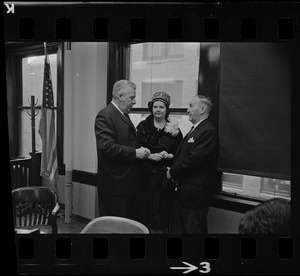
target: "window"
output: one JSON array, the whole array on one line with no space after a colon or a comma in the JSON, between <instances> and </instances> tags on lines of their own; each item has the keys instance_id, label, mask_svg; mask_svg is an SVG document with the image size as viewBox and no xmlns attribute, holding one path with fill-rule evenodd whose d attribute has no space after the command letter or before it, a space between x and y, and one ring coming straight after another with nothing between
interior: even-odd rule
<instances>
[{"instance_id":1,"label":"window","mask_svg":"<svg viewBox=\"0 0 300 276\"><path fill-rule=\"evenodd\" d=\"M9 138L10 156L11 159L22 157L29 157L32 150L31 139L31 117L27 114L31 112L30 105L32 95L35 95L35 101L37 105L36 109L36 113L40 112L40 107L42 100L43 79L44 69L44 47L43 43L21 43L8 43L6 46L6 69L7 91L7 103ZM58 161L59 170L60 174L64 174L63 153L63 87L62 83L63 77L63 48L61 43L47 43L47 50L51 68L51 75L54 97L54 105L56 108L56 126ZM35 125L36 149L41 151L41 140L38 132L40 117L40 113L35 118Z\"/></svg>"},{"instance_id":2,"label":"window","mask_svg":"<svg viewBox=\"0 0 300 276\"><path fill-rule=\"evenodd\" d=\"M258 199L270 199L274 197L290 198L290 181L287 180L275 179L247 175L235 174L223 172L222 177L222 190L229 193L248 197L252 197Z\"/></svg>"},{"instance_id":3,"label":"window","mask_svg":"<svg viewBox=\"0 0 300 276\"><path fill-rule=\"evenodd\" d=\"M40 106L42 103L42 91L43 87L44 65L44 55L41 56L37 56L22 58L22 106L20 107L21 117L20 147L19 156L30 157L30 153L32 150L31 139L31 116L26 112L30 112L30 107L31 95L35 96L35 101L37 105L35 121L36 131L35 130L36 144L36 149L41 152L42 148L42 142L39 133L38 133L40 117ZM54 103L58 102L57 101L57 58L57 54L48 55L50 61L51 73L52 84L53 88ZM55 116L57 120L57 113Z\"/></svg>"},{"instance_id":4,"label":"window","mask_svg":"<svg viewBox=\"0 0 300 276\"><path fill-rule=\"evenodd\" d=\"M186 109L191 98L198 93L195 83L198 83L199 67L199 43L141 43L139 44L133 44L129 46L130 55L129 70L129 77L137 86L136 104L133 108L147 108L148 103L155 92L163 90L171 95L171 103L170 108L182 108L181 112L185 113ZM173 60L169 58L174 56L182 58ZM155 61L159 55L160 62Z\"/></svg>"}]
</instances>

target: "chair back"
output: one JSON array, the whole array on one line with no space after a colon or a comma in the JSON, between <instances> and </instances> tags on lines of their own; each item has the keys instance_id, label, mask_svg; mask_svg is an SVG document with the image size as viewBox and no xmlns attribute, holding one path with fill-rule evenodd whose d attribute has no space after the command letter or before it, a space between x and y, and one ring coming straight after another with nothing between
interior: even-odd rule
<instances>
[{"instance_id":1,"label":"chair back","mask_svg":"<svg viewBox=\"0 0 300 276\"><path fill-rule=\"evenodd\" d=\"M17 188L30 186L32 182L32 172L31 174L32 169L31 162L32 162L31 158L22 158L24 159L20 159L10 160L10 167L11 181L11 185L12 189L17 189Z\"/></svg>"},{"instance_id":2,"label":"chair back","mask_svg":"<svg viewBox=\"0 0 300 276\"><path fill-rule=\"evenodd\" d=\"M57 233L57 225L56 218L60 208L58 203L58 199L56 193L51 189L47 187L33 186L29 187L24 187L16 189L12 191L12 196L14 217L14 221L15 227L23 227L37 225L49 225L52 229L52 233Z\"/></svg>"},{"instance_id":3,"label":"chair back","mask_svg":"<svg viewBox=\"0 0 300 276\"><path fill-rule=\"evenodd\" d=\"M147 227L141 223L127 218L112 216L102 216L104 217L100 217L96 218L89 222L81 232L81 234L91 233L104 234L149 234L149 231Z\"/></svg>"}]
</instances>

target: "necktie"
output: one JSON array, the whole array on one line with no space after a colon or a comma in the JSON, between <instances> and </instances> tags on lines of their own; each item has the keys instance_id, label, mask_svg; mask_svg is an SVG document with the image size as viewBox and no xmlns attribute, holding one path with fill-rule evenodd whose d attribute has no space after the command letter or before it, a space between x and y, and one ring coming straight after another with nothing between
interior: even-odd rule
<instances>
[{"instance_id":1,"label":"necktie","mask_svg":"<svg viewBox=\"0 0 300 276\"><path fill-rule=\"evenodd\" d=\"M189 136L192 132L194 130L194 126L193 125L187 135L188 138Z\"/></svg>"},{"instance_id":2,"label":"necktie","mask_svg":"<svg viewBox=\"0 0 300 276\"><path fill-rule=\"evenodd\" d=\"M129 113L124 113L124 115L129 121L131 125L135 128L128 114Z\"/></svg>"}]
</instances>

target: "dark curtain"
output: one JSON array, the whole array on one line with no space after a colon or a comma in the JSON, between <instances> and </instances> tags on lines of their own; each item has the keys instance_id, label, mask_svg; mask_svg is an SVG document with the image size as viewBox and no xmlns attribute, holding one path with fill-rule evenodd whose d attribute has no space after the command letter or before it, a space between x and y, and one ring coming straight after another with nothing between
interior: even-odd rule
<instances>
[{"instance_id":1,"label":"dark curtain","mask_svg":"<svg viewBox=\"0 0 300 276\"><path fill-rule=\"evenodd\" d=\"M219 167L221 171L259 176L273 178L290 179L291 153L291 48L289 44L279 43L221 43L219 119L220 152L219 161Z\"/></svg>"}]
</instances>

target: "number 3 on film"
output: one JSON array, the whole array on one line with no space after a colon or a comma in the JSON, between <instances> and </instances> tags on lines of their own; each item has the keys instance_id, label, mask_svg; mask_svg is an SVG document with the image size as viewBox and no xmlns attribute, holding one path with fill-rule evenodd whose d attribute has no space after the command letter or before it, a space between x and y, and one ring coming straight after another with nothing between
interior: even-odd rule
<instances>
[{"instance_id":1,"label":"number 3 on film","mask_svg":"<svg viewBox=\"0 0 300 276\"><path fill-rule=\"evenodd\" d=\"M199 272L202 273L209 273L211 271L210 264L209 262L202 262L201 261L200 266L202 266L203 269L199 269Z\"/></svg>"},{"instance_id":2,"label":"number 3 on film","mask_svg":"<svg viewBox=\"0 0 300 276\"><path fill-rule=\"evenodd\" d=\"M187 262L181 262L186 266L170 267L170 269L177 270L182 270L182 273L185 274L189 273L198 269L198 267L194 265ZM201 268L199 270L200 273L209 273L211 271L210 264L209 262L201 262L200 264Z\"/></svg>"}]
</instances>

